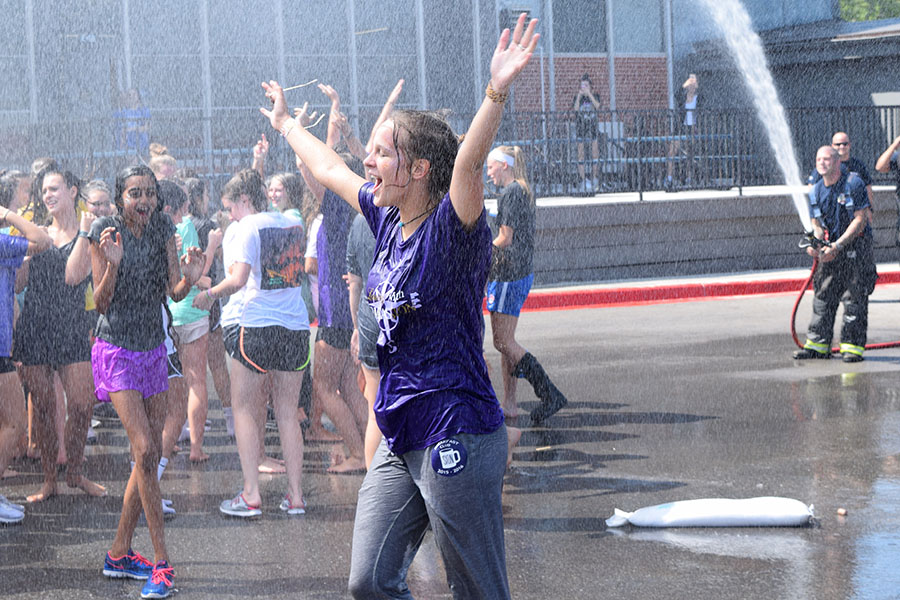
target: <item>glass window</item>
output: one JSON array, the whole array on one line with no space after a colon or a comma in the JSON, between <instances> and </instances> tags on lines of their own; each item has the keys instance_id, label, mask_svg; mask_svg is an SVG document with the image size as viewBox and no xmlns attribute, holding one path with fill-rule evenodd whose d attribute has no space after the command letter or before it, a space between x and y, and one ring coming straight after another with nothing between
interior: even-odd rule
<instances>
[{"instance_id":1,"label":"glass window","mask_svg":"<svg viewBox=\"0 0 900 600\"><path fill-rule=\"evenodd\" d=\"M605 0L567 0L553 4L553 40L555 53L607 53L606 19Z\"/></svg>"}]
</instances>

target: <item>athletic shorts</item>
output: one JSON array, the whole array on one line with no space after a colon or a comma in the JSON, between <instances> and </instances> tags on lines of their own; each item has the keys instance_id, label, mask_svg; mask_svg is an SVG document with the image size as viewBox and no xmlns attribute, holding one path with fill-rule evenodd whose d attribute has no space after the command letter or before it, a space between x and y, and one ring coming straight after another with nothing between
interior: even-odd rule
<instances>
[{"instance_id":1,"label":"athletic shorts","mask_svg":"<svg viewBox=\"0 0 900 600\"><path fill-rule=\"evenodd\" d=\"M114 345L97 337L91 351L91 362L97 399L102 402L110 402L110 392L133 390L140 392L144 399L168 390L166 348L164 343L152 350L144 352L128 350Z\"/></svg>"},{"instance_id":2,"label":"athletic shorts","mask_svg":"<svg viewBox=\"0 0 900 600\"><path fill-rule=\"evenodd\" d=\"M487 308L489 312L496 312L518 317L534 281L534 273L513 282L489 281L487 291Z\"/></svg>"},{"instance_id":3,"label":"athletic shorts","mask_svg":"<svg viewBox=\"0 0 900 600\"><path fill-rule=\"evenodd\" d=\"M310 357L309 330L292 330L279 326L247 328L236 325L230 325L223 328L223 339L226 351L230 356L252 371L262 374L271 370L280 371L300 371L308 366Z\"/></svg>"},{"instance_id":4,"label":"athletic shorts","mask_svg":"<svg viewBox=\"0 0 900 600\"><path fill-rule=\"evenodd\" d=\"M316 338L316 342L323 341L331 347L342 350L348 350L350 347L350 341L353 333L353 329L320 326L317 331Z\"/></svg>"},{"instance_id":5,"label":"athletic shorts","mask_svg":"<svg viewBox=\"0 0 900 600\"><path fill-rule=\"evenodd\" d=\"M0 374L3 374L16 371L15 363L13 362L12 358L8 357L0 357Z\"/></svg>"},{"instance_id":6,"label":"athletic shorts","mask_svg":"<svg viewBox=\"0 0 900 600\"><path fill-rule=\"evenodd\" d=\"M167 378L169 379L183 377L183 368L178 355L177 352L173 352L166 355L167 371Z\"/></svg>"},{"instance_id":7,"label":"athletic shorts","mask_svg":"<svg viewBox=\"0 0 900 600\"><path fill-rule=\"evenodd\" d=\"M210 332L209 318L202 318L193 322L174 326L173 328L177 335L177 338L180 344L187 344L198 340Z\"/></svg>"}]
</instances>

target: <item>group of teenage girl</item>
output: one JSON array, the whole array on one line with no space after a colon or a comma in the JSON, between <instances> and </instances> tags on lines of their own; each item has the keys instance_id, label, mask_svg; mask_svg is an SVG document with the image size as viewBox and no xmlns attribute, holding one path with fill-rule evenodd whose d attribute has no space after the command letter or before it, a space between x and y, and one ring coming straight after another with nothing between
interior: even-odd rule
<instances>
[{"instance_id":1,"label":"group of teenage girl","mask_svg":"<svg viewBox=\"0 0 900 600\"><path fill-rule=\"evenodd\" d=\"M190 218L203 210L203 184L166 182L167 174L139 164L117 174L110 213L98 217L85 206L77 179L57 169L44 170L36 182L51 225L39 228L12 208L0 208L1 225L17 229L0 237L0 283L3 294L0 417L0 472L14 454L25 423L23 388L12 381L18 361L37 412L51 414L57 373L70 407L66 421L67 483L95 496L106 492L78 469L94 399L112 403L128 436L133 463L116 534L103 563L105 576L145 580L142 598L165 598L175 589L165 540L159 478L187 416L192 460L203 460L202 437L206 415L206 368L219 343L229 358L230 388L218 391L232 419L244 481L238 494L220 504L222 513L246 518L263 512L258 475L265 463L262 440L269 398L279 427L287 484L279 509L290 516L304 514L302 423L308 420L307 440L336 435L321 426L324 411L347 449L334 455L330 472L365 472L354 525L349 590L357 598L410 597L405 574L427 530L431 529L444 562L451 591L457 598L509 598L501 503L502 478L520 431L504 422L517 418L516 379L528 379L540 401L530 418L540 424L567 403L535 358L514 340L518 316L533 281L535 202L525 177L525 160L519 148L493 145L511 85L530 60L540 37L522 14L513 29L502 32L492 58L487 92L461 143L441 113L394 109L403 81L392 92L366 146L353 138L333 88L320 86L332 102L326 142L306 130L315 123L305 106L289 114L283 90L275 80L261 84L270 107L259 109L296 154L299 174L279 174L264 181L265 137L254 148L254 167L237 173L222 190L222 204L232 224L225 229ZM494 393L483 351L485 289L494 343L502 358L503 402ZM56 437L50 425L41 425L41 457L52 462L35 502L56 492ZM318 318L311 403L298 407L310 361L310 315ZM483 192L485 163L489 177L500 190L495 232L489 227ZM145 515L153 548L152 561L133 550L131 542L141 511ZM27 272L25 302L13 333L13 290L21 273ZM58 323L49 341L27 319ZM215 273L215 249L222 244L221 273ZM350 152L334 152L341 136ZM175 385L187 386L187 393L172 394Z\"/></svg>"}]
</instances>

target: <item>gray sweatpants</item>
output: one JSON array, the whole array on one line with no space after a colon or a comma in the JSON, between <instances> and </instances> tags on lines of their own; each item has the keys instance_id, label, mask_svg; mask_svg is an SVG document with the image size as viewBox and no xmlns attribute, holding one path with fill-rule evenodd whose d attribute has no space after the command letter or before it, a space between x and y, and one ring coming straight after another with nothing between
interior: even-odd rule
<instances>
[{"instance_id":1,"label":"gray sweatpants","mask_svg":"<svg viewBox=\"0 0 900 600\"><path fill-rule=\"evenodd\" d=\"M465 447L468 458L464 469L451 477L438 474L431 463L433 446L398 456L390 452L382 440L360 490L353 536L349 589L354 598L412 598L406 583L406 573L430 524L447 573L448 582L454 598L509 599L501 503L502 482L506 467L507 445L506 427L502 426L497 431L486 435L459 434L453 437Z\"/></svg>"}]
</instances>

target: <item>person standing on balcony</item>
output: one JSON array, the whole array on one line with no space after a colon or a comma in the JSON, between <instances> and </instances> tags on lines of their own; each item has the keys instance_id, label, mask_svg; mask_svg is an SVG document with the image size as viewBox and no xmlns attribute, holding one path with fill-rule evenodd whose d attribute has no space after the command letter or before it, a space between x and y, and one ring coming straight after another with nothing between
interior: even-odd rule
<instances>
[{"instance_id":1,"label":"person standing on balcony","mask_svg":"<svg viewBox=\"0 0 900 600\"><path fill-rule=\"evenodd\" d=\"M675 167L674 157L680 156L682 138L685 142L685 155L687 163L682 172L684 176L683 184L689 184L693 170L692 165L693 158L692 137L695 133L697 122L696 112L699 100L699 84L696 74L691 73L682 85L683 102L679 103L681 107L677 120L675 120L674 137L670 144L669 153L670 160L667 165L667 175L665 183L665 191L674 191L675 183L673 178Z\"/></svg>"},{"instance_id":2,"label":"person standing on balcony","mask_svg":"<svg viewBox=\"0 0 900 600\"><path fill-rule=\"evenodd\" d=\"M598 112L601 106L592 90L592 82L587 72L581 78L578 92L575 96L572 110L576 112L575 121L577 145L577 168L581 182L579 190L592 194L599 183L598 178L599 168L598 121ZM592 179L586 178L585 159L585 145L588 141L591 146L591 169Z\"/></svg>"}]
</instances>

